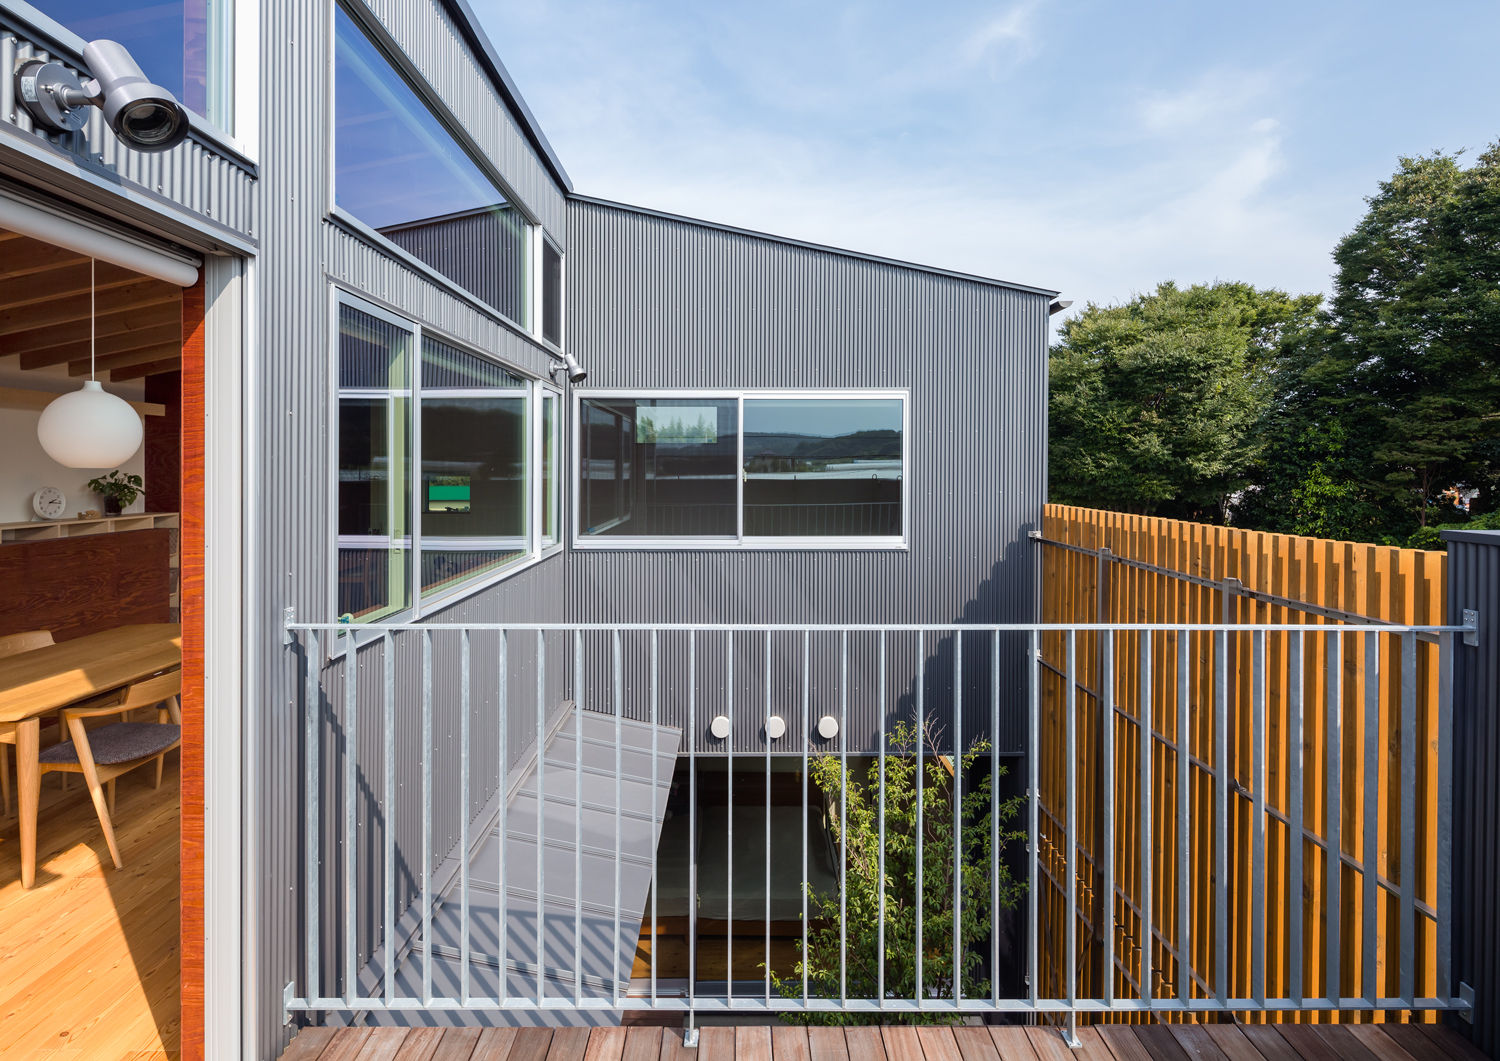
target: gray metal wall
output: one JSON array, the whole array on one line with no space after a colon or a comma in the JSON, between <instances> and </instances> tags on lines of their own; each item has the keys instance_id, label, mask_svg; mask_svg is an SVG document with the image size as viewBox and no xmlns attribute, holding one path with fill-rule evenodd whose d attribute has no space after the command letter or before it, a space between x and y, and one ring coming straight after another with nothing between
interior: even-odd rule
<instances>
[{"instance_id":1,"label":"gray metal wall","mask_svg":"<svg viewBox=\"0 0 1500 1061\"><path fill-rule=\"evenodd\" d=\"M1025 536L1039 526L1046 485L1045 438L1048 293L911 267L575 197L569 209L568 330L570 349L590 372L577 394L596 388L910 388L910 551L574 550L566 567L567 615L599 622L691 622L860 623L1032 621L1036 616L1035 559ZM1007 706L1000 742L1019 749L1019 643L1004 650L1000 679ZM871 750L881 711L872 696L851 704L851 726ZM737 714L737 747L758 747L762 710ZM741 673L757 673L760 647L747 645ZM935 672L952 664L930 645ZM791 671L778 667L772 684L786 685ZM791 730L786 746L800 749L801 732ZM783 714L800 723L800 699Z\"/></svg>"},{"instance_id":2,"label":"gray metal wall","mask_svg":"<svg viewBox=\"0 0 1500 1061\"><path fill-rule=\"evenodd\" d=\"M1479 612L1478 645L1456 644L1453 731L1454 838L1453 867L1454 907L1452 934L1456 982L1469 985L1474 991L1474 1023L1455 1022L1455 1028L1469 1032L1477 1046L1491 1057L1500 1056L1500 727L1500 531L1444 532L1448 547L1448 624L1461 625L1465 609Z\"/></svg>"}]
</instances>

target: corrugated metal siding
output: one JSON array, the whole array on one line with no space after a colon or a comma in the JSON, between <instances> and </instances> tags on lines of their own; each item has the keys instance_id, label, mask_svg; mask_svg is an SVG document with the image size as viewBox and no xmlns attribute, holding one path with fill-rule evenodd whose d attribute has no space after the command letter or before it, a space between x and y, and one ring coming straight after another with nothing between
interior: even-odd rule
<instances>
[{"instance_id":1,"label":"corrugated metal siding","mask_svg":"<svg viewBox=\"0 0 1500 1061\"><path fill-rule=\"evenodd\" d=\"M519 201L538 219L549 234L566 249L566 206L562 192L536 154L504 102L486 78L448 13L437 0L363 0L365 5L395 41L415 68L501 173Z\"/></svg>"},{"instance_id":2,"label":"corrugated metal siding","mask_svg":"<svg viewBox=\"0 0 1500 1061\"><path fill-rule=\"evenodd\" d=\"M1472 1029L1460 1021L1454 1027L1471 1030L1474 1043L1490 1057L1500 1056L1500 914L1500 898L1495 883L1500 877L1500 531L1448 534L1448 623L1461 624L1466 608L1479 612L1479 646L1456 644L1453 735L1454 883L1453 941L1456 981L1467 983L1475 992Z\"/></svg>"},{"instance_id":3,"label":"corrugated metal siding","mask_svg":"<svg viewBox=\"0 0 1500 1061\"><path fill-rule=\"evenodd\" d=\"M256 235L255 177L245 166L192 139L165 153L147 153L128 149L106 128L101 111L91 108L88 122L82 130L47 141L79 158L66 167L71 172L75 166L107 181L116 180L183 207L247 237ZM31 58L58 59L76 70L68 57L57 57L9 28L0 37L0 67L7 75L0 78L0 121L29 136L35 131L29 115L16 101L13 72L20 61Z\"/></svg>"},{"instance_id":4,"label":"corrugated metal siding","mask_svg":"<svg viewBox=\"0 0 1500 1061\"><path fill-rule=\"evenodd\" d=\"M570 205L569 331L571 349L591 374L579 393L595 388L909 388L911 394L910 551L575 551L567 567L568 616L590 621L881 623L1032 621L1036 616L1035 558L1025 535L1039 526L1045 486L1047 296L787 244L575 199ZM1000 680L1005 709L999 741L1008 752L1020 749L1022 684L1018 642L1003 646ZM876 730L878 706L865 697L850 706L851 729L866 736ZM744 720L746 741L759 732L759 715ZM941 670L935 644L928 647L929 665ZM753 652L743 666L754 674Z\"/></svg>"}]
</instances>

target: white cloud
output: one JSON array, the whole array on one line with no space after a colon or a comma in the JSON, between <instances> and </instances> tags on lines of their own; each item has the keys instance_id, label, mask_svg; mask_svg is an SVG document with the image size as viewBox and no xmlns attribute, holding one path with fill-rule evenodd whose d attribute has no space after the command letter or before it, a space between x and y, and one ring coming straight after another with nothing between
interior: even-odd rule
<instances>
[{"instance_id":1,"label":"white cloud","mask_svg":"<svg viewBox=\"0 0 1500 1061\"><path fill-rule=\"evenodd\" d=\"M1003 57L1026 56L1034 48L1035 16L1040 0L1022 0L1001 13L984 21L967 34L960 45L960 55L966 64L973 65L988 61L992 63Z\"/></svg>"}]
</instances>

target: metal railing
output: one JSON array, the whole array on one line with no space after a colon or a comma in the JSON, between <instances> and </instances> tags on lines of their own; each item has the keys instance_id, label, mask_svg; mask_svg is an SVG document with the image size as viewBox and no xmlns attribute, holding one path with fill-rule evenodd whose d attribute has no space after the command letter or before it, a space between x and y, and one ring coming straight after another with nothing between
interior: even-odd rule
<instances>
[{"instance_id":1,"label":"metal railing","mask_svg":"<svg viewBox=\"0 0 1500 1061\"><path fill-rule=\"evenodd\" d=\"M692 1013L1011 1014L1075 1019L1105 1014L1463 1009L1451 980L1452 646L1462 627L1380 625L629 625L540 623L387 625L358 632L340 624L289 623L304 677L301 818L301 889L307 943L299 978L286 986L286 1011L674 1011ZM622 726L679 730L674 795L661 795L675 768L651 737L650 769L622 766ZM685 969L661 969L661 896L685 876ZM666 805L687 814L687 858L663 879L657 841ZM788 762L800 797L801 838L773 828L773 785ZM650 785L649 847L634 861L619 839L634 818L622 791ZM735 839L735 784L765 791L754 843ZM508 810L524 784L536 791L534 836L519 839ZM586 969L583 918L597 916L614 927L588 944L607 957L607 975ZM1308 872L1326 875L1330 908L1309 919L1300 887ZM615 866L607 901L586 899L584 864ZM592 781L584 793L585 724L607 727ZM589 844L582 821L613 812L614 851ZM543 804L572 811L572 840L548 841ZM734 904L746 859L759 859L753 909ZM649 891L623 897L621 869L649 864ZM1025 754L1006 756L992 739L1022 718ZM708 876L724 883L724 917L703 917ZM1384 667L1401 669L1399 704L1380 700ZM513 887L514 868L534 846L535 878ZM497 903L492 925L477 923L477 892ZM808 867L820 844L834 866L820 878ZM1006 765L1020 766L1019 791L1002 795ZM699 863L704 849L723 850L724 870ZM571 733L573 762L548 756ZM571 902L572 919L546 915L557 901ZM951 853L940 866L923 858L935 845ZM1436 667L1435 698L1418 672Z\"/></svg>"}]
</instances>

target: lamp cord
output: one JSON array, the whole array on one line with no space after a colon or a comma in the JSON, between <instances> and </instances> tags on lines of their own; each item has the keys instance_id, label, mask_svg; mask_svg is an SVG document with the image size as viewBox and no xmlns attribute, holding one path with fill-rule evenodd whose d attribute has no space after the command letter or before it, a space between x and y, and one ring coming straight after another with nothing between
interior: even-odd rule
<instances>
[{"instance_id":1,"label":"lamp cord","mask_svg":"<svg viewBox=\"0 0 1500 1061\"><path fill-rule=\"evenodd\" d=\"M96 381L95 358L96 334L96 259L91 257L91 306L90 321L91 325L90 344L90 363L91 379Z\"/></svg>"}]
</instances>

